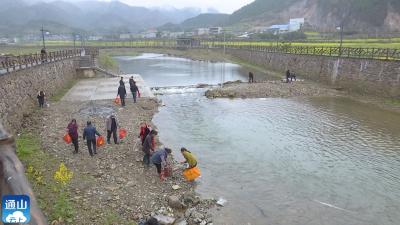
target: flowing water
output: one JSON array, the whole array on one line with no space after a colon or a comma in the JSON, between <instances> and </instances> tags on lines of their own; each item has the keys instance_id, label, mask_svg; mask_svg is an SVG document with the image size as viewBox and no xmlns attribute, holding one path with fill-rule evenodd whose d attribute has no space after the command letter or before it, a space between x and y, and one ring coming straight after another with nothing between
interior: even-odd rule
<instances>
[{"instance_id":1,"label":"flowing water","mask_svg":"<svg viewBox=\"0 0 400 225\"><path fill-rule=\"evenodd\" d=\"M216 213L214 224L240 225L244 224L263 225L298 225L392 225L399 224L400 218L400 115L344 98L299 98L285 99L279 98L257 99L205 99L202 88L186 92L172 89L159 97L165 104L153 120L160 132L160 139L164 144L176 149L175 154L179 158L179 147L185 146L197 155L202 175L198 182L198 192L207 197L222 197L228 200L227 205ZM138 58L122 57L118 58L121 67L124 71L142 74L146 82L152 86L174 86L221 82L221 64L193 61L157 55L146 55ZM237 65L225 65L226 80L247 79L245 75ZM179 77L172 75L175 70Z\"/></svg>"}]
</instances>

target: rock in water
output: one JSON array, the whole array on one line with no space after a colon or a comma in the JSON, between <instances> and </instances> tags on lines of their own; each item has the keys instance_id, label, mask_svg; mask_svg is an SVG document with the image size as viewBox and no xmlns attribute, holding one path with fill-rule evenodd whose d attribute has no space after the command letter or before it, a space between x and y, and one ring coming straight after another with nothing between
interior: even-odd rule
<instances>
[{"instance_id":1,"label":"rock in water","mask_svg":"<svg viewBox=\"0 0 400 225\"><path fill-rule=\"evenodd\" d=\"M175 218L167 216L161 215L157 215L153 217L158 220L158 222L162 225L171 225L175 222Z\"/></svg>"},{"instance_id":2,"label":"rock in water","mask_svg":"<svg viewBox=\"0 0 400 225\"><path fill-rule=\"evenodd\" d=\"M193 204L193 205L197 205L199 202L200 201L196 196L194 192L188 192L183 195L184 203L188 205Z\"/></svg>"},{"instance_id":3,"label":"rock in water","mask_svg":"<svg viewBox=\"0 0 400 225\"><path fill-rule=\"evenodd\" d=\"M226 203L228 201L222 198L219 198L216 204L219 206L224 206Z\"/></svg>"}]
</instances>

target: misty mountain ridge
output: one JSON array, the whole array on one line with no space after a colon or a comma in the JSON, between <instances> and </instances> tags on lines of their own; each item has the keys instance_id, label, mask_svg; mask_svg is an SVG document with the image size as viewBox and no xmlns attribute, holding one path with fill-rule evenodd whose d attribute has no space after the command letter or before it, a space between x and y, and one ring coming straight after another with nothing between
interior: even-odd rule
<instances>
[{"instance_id":1,"label":"misty mountain ridge","mask_svg":"<svg viewBox=\"0 0 400 225\"><path fill-rule=\"evenodd\" d=\"M176 9L171 7L166 9L158 8L149 8L132 6L116 1L107 2L91 1L80 1L76 3L61 1L55 1L31 3L27 4L26 0L2 0L2 8L0 8L0 33L12 35L37 33L42 24L53 33L63 33L82 32L86 31L93 34L136 33L148 29L157 27L168 22L175 23L179 23L189 18L196 16L201 13L201 9L193 8ZM52 26L57 23L59 26ZM53 29L47 28L49 25ZM32 24L33 20L36 23Z\"/></svg>"}]
</instances>

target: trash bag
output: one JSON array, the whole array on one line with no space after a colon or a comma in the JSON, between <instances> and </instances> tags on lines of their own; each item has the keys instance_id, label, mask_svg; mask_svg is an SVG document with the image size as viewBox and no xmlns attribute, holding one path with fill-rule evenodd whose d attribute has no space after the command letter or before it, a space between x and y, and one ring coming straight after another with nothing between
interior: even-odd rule
<instances>
[{"instance_id":1,"label":"trash bag","mask_svg":"<svg viewBox=\"0 0 400 225\"><path fill-rule=\"evenodd\" d=\"M115 104L120 105L121 104L121 100L119 96L117 96L114 101Z\"/></svg>"},{"instance_id":2,"label":"trash bag","mask_svg":"<svg viewBox=\"0 0 400 225\"><path fill-rule=\"evenodd\" d=\"M68 144L70 144L72 141L72 139L68 133L66 133L63 138L64 141Z\"/></svg>"},{"instance_id":3,"label":"trash bag","mask_svg":"<svg viewBox=\"0 0 400 225\"><path fill-rule=\"evenodd\" d=\"M122 128L120 128L119 131L119 139L124 139L125 138L127 134L127 130Z\"/></svg>"},{"instance_id":4,"label":"trash bag","mask_svg":"<svg viewBox=\"0 0 400 225\"><path fill-rule=\"evenodd\" d=\"M104 137L102 136L98 136L96 139L96 146L99 147L103 146L105 143Z\"/></svg>"},{"instance_id":5,"label":"trash bag","mask_svg":"<svg viewBox=\"0 0 400 225\"><path fill-rule=\"evenodd\" d=\"M183 171L183 175L188 181L192 181L199 177L201 175L200 170L196 167L188 169L187 169Z\"/></svg>"}]
</instances>

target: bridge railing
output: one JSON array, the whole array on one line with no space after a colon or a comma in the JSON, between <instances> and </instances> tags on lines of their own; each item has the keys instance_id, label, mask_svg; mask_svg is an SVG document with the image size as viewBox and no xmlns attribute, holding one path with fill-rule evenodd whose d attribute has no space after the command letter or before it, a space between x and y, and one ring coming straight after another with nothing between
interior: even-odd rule
<instances>
[{"instance_id":1,"label":"bridge railing","mask_svg":"<svg viewBox=\"0 0 400 225\"><path fill-rule=\"evenodd\" d=\"M386 60L400 60L400 50L398 49L367 48L358 48L342 47L344 48L336 47L325 47L303 46L278 46L274 47L256 46L239 46L229 45L224 48L231 49L241 49L271 53L279 53L290 54L305 55L328 56L334 57L353 58L371 59ZM217 48L223 48L223 46L217 46Z\"/></svg>"},{"instance_id":2,"label":"bridge railing","mask_svg":"<svg viewBox=\"0 0 400 225\"><path fill-rule=\"evenodd\" d=\"M82 52L81 49L68 49L64 50L54 51L43 53L39 53L23 55L13 56L0 56L0 73L6 73L27 68L46 63L58 61L79 56L81 56Z\"/></svg>"},{"instance_id":3,"label":"bridge railing","mask_svg":"<svg viewBox=\"0 0 400 225\"><path fill-rule=\"evenodd\" d=\"M33 192L24 174L24 167L18 158L16 154L16 147L14 138L8 134L0 123L0 192L1 196L6 195L28 195L30 198L30 211L31 219L29 224L34 225L44 225L48 224L45 218L38 205Z\"/></svg>"},{"instance_id":4,"label":"bridge railing","mask_svg":"<svg viewBox=\"0 0 400 225\"><path fill-rule=\"evenodd\" d=\"M345 47L313 46L299 46L285 45L273 46L269 43L245 41L225 41L208 39L204 40L200 40L200 44L186 46L177 44L176 40L166 39L167 40L159 39L143 39L141 40L119 41L107 40L109 41L94 41L87 43L90 47L105 48L181 48L192 48L215 49L239 49L255 51L260 51L268 53L279 53L304 55L327 56L333 57L354 58L386 60L400 60L400 49L380 48L361 48Z\"/></svg>"}]
</instances>

